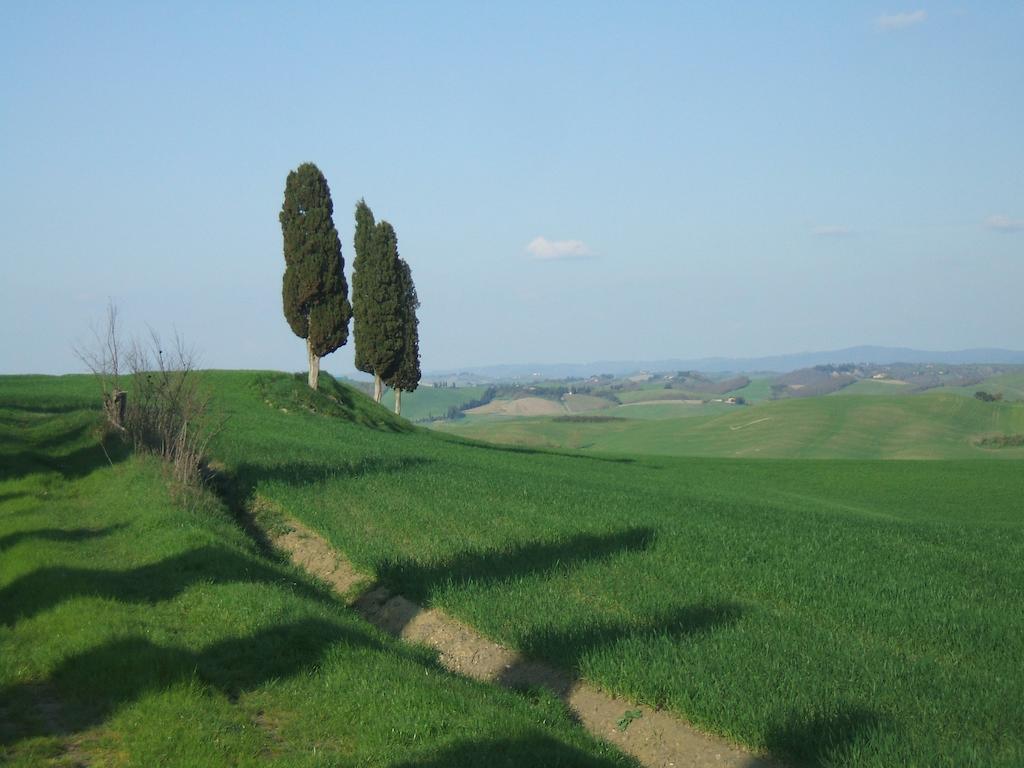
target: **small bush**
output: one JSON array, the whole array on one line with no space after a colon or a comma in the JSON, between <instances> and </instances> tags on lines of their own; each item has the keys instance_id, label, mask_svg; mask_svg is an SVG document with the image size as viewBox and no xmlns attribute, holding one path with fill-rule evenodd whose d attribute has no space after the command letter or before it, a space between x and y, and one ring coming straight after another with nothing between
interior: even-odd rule
<instances>
[{"instance_id":1,"label":"small bush","mask_svg":"<svg viewBox=\"0 0 1024 768\"><path fill-rule=\"evenodd\" d=\"M991 393L979 390L975 392L974 396L975 398L984 402L994 402L1001 401L1003 397L1002 393Z\"/></svg>"}]
</instances>

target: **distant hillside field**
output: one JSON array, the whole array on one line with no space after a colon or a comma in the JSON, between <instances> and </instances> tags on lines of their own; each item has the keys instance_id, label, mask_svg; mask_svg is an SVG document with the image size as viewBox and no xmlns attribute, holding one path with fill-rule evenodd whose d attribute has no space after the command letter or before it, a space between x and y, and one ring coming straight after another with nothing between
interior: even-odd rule
<instances>
[{"instance_id":1,"label":"distant hillside field","mask_svg":"<svg viewBox=\"0 0 1024 768\"><path fill-rule=\"evenodd\" d=\"M1024 401L1024 373L1010 373L988 378L975 385L950 389L949 391L960 394L972 396L978 391L983 391L995 394L1002 394L1005 400L1016 401Z\"/></svg>"},{"instance_id":2,"label":"distant hillside field","mask_svg":"<svg viewBox=\"0 0 1024 768\"><path fill-rule=\"evenodd\" d=\"M402 394L402 417L414 422L437 418L444 418L452 407L459 408L482 397L487 388L481 386L465 387L436 388L428 386L422 386L413 392L407 392ZM388 388L382 398L382 405L390 410L394 410L394 392Z\"/></svg>"},{"instance_id":3,"label":"distant hillside field","mask_svg":"<svg viewBox=\"0 0 1024 768\"><path fill-rule=\"evenodd\" d=\"M919 459L962 458L1024 458L1024 449L1015 447L993 450L975 445L983 436L1024 433L1024 403L985 403L940 389L912 396L844 395L842 390L828 396L767 402L753 407L710 408L667 403L657 406L622 406L607 413L627 418L608 423L570 424L541 420L454 424L443 425L446 431L473 438L525 446L574 449L612 453L767 458ZM649 419L631 418L645 409L660 409ZM899 389L901 385L877 385ZM671 418L674 413L690 418Z\"/></svg>"},{"instance_id":4,"label":"distant hillside field","mask_svg":"<svg viewBox=\"0 0 1024 768\"><path fill-rule=\"evenodd\" d=\"M862 379L831 393L830 396L871 395L879 395L888 396L900 394L912 394L912 389L906 382L889 379L878 380L872 379Z\"/></svg>"}]
</instances>

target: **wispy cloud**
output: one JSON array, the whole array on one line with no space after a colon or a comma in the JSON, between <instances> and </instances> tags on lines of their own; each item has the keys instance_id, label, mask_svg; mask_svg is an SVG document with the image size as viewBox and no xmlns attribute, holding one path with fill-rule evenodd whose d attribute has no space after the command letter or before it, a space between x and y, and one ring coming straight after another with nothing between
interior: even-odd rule
<instances>
[{"instance_id":1,"label":"wispy cloud","mask_svg":"<svg viewBox=\"0 0 1024 768\"><path fill-rule=\"evenodd\" d=\"M1007 233L1024 231L1024 219L1015 219L1005 215L993 215L984 220L984 226L989 229L994 231Z\"/></svg>"},{"instance_id":2,"label":"wispy cloud","mask_svg":"<svg viewBox=\"0 0 1024 768\"><path fill-rule=\"evenodd\" d=\"M923 10L918 10L910 12L901 12L891 14L885 13L876 18L875 23L876 27L883 30L899 30L914 26L923 23L927 18L927 12Z\"/></svg>"},{"instance_id":3,"label":"wispy cloud","mask_svg":"<svg viewBox=\"0 0 1024 768\"><path fill-rule=\"evenodd\" d=\"M589 247L581 240L551 240L539 235L526 246L526 250L535 260L559 260L589 258L594 255Z\"/></svg>"},{"instance_id":4,"label":"wispy cloud","mask_svg":"<svg viewBox=\"0 0 1024 768\"><path fill-rule=\"evenodd\" d=\"M812 231L812 234L819 237L825 237L840 238L853 236L854 232L850 227L843 225L823 225L815 227Z\"/></svg>"}]
</instances>

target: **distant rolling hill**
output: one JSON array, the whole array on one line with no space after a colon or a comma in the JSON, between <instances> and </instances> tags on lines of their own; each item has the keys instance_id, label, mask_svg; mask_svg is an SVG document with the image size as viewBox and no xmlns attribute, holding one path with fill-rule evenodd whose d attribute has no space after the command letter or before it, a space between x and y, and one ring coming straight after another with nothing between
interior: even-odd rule
<instances>
[{"instance_id":1,"label":"distant rolling hill","mask_svg":"<svg viewBox=\"0 0 1024 768\"><path fill-rule=\"evenodd\" d=\"M952 365L992 363L1005 365L1024 364L1024 351L990 348L982 348L953 351L928 351L905 348L870 346L858 346L838 350L743 358L713 357L690 359L676 359L620 361L597 361L588 363L524 364L469 366L464 368L427 372L426 378L442 379L468 376L486 380L517 380L533 378L550 378L585 377L604 373L619 376L640 370L657 371L700 371L710 373L737 372L772 372L783 373L819 365L854 363L883 365L897 363L942 363Z\"/></svg>"}]
</instances>

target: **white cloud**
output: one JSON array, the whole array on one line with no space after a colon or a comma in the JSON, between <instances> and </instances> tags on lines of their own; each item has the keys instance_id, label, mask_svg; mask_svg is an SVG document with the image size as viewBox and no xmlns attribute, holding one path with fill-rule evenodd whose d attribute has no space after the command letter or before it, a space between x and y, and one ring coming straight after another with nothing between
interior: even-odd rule
<instances>
[{"instance_id":1,"label":"white cloud","mask_svg":"<svg viewBox=\"0 0 1024 768\"><path fill-rule=\"evenodd\" d=\"M1005 215L992 215L985 220L984 225L987 228L994 231L1007 233L1012 232L1024 231L1024 219L1015 219Z\"/></svg>"},{"instance_id":2,"label":"white cloud","mask_svg":"<svg viewBox=\"0 0 1024 768\"><path fill-rule=\"evenodd\" d=\"M589 247L583 242L579 240L549 240L542 236L538 236L526 246L526 251L536 260L559 260L587 258L593 255Z\"/></svg>"},{"instance_id":3,"label":"white cloud","mask_svg":"<svg viewBox=\"0 0 1024 768\"><path fill-rule=\"evenodd\" d=\"M927 18L927 12L923 10L918 10L911 12L903 12L891 14L883 14L876 19L875 23L878 28L884 30L900 30L923 23Z\"/></svg>"},{"instance_id":4,"label":"white cloud","mask_svg":"<svg viewBox=\"0 0 1024 768\"><path fill-rule=\"evenodd\" d=\"M839 238L852 236L854 233L850 227L843 225L822 225L812 229L812 234L819 237L832 237Z\"/></svg>"}]
</instances>

